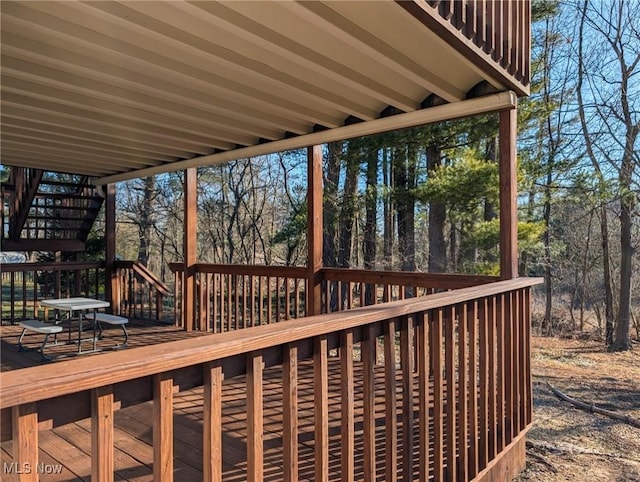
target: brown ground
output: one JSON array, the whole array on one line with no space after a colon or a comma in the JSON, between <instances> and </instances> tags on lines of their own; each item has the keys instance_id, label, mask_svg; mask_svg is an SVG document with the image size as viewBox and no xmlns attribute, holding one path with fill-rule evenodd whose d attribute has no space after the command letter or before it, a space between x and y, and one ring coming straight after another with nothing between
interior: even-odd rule
<instances>
[{"instance_id":1,"label":"brown ground","mask_svg":"<svg viewBox=\"0 0 640 482\"><path fill-rule=\"evenodd\" d=\"M627 415L640 421L640 347L636 343L634 351L622 353L606 353L602 342L553 338L534 337L532 341L532 366L534 401L534 423L527 439L527 469L515 480L519 482L572 481L640 481L640 429L617 420L579 409L555 396L548 386L547 381L570 397Z\"/></svg>"}]
</instances>

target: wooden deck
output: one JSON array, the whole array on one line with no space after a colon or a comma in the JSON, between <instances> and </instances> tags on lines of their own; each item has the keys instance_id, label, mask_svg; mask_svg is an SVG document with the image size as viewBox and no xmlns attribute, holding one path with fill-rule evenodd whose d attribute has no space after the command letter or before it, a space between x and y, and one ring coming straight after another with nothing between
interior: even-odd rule
<instances>
[{"instance_id":1,"label":"wooden deck","mask_svg":"<svg viewBox=\"0 0 640 482\"><path fill-rule=\"evenodd\" d=\"M153 481L153 467L152 402L149 402L115 411L115 480L128 481ZM86 419L50 430L40 431L40 462L61 473L42 475L41 481L74 481L91 480L91 420ZM176 481L189 481L202 480L202 423L203 417L202 388L174 394L174 476ZM223 393L223 472L225 481L238 481L247 479L247 433L246 382L243 376L225 381ZM264 468L265 480L278 481L283 479L282 462L282 399L280 395L282 371L280 367L274 367L264 372ZM311 361L299 364L299 424L298 448L300 468L299 480L314 481L314 422L313 367ZM340 418L340 374L339 359L333 357L329 362L329 415L329 463L332 475L330 480L341 481L340 467L341 453ZM385 453L384 398L384 370L380 366L376 371L376 452ZM355 404L356 419L355 446L357 453L362 453L361 441L363 437L362 404ZM1 446L2 468L8 467L12 460L12 442L4 442ZM363 459L356 456L355 463L356 480L363 480ZM378 474L384 474L384 455L377 458L379 467ZM362 370L361 362L354 362L356 379L362 379L357 373ZM356 384L356 400L361 400L362 384ZM19 479L11 474L3 474L2 480L11 481ZM398 419L398 437L402 436L402 421ZM417 478L418 468L416 455L414 470ZM404 454L398 450L397 458L400 462ZM414 437L418 436L416 423Z\"/></svg>"},{"instance_id":2,"label":"wooden deck","mask_svg":"<svg viewBox=\"0 0 640 482\"><path fill-rule=\"evenodd\" d=\"M18 351L18 340L21 330L20 325L0 326L0 371L6 371L44 364L37 349L43 338L43 335L28 333L22 342L35 350ZM170 325L153 323L146 321L132 319L127 326L129 337L128 348L152 345L198 336L203 336L203 332L186 332L183 328ZM98 347L107 349L112 347L123 338L122 330L116 326L104 325L104 339L98 342ZM77 345L62 345L49 347L44 352L49 356L54 357L61 355L60 360L65 359L67 355L76 356ZM62 341L67 340L66 325L65 330L58 338ZM101 352L82 355L82 357L95 357L100 356ZM92 345L88 342L83 342L83 349L89 349ZM77 331L71 335L77 338ZM90 336L88 330L85 336Z\"/></svg>"},{"instance_id":3,"label":"wooden deck","mask_svg":"<svg viewBox=\"0 0 640 482\"><path fill-rule=\"evenodd\" d=\"M39 480L97 480L115 473L117 480L283 480L324 481L431 480L435 481L510 480L524 465L524 437L531 423L528 330L531 279L510 280L407 300L217 334L188 333L174 327L132 323L131 349L79 357L67 362L39 363L39 353L18 353L16 347L20 327L2 327L3 363L9 370L2 374L2 441L0 451L3 480L13 480L16 471L26 466L60 473L43 473ZM113 335L100 342L113 344ZM20 477L35 482L38 477Z\"/></svg>"}]
</instances>

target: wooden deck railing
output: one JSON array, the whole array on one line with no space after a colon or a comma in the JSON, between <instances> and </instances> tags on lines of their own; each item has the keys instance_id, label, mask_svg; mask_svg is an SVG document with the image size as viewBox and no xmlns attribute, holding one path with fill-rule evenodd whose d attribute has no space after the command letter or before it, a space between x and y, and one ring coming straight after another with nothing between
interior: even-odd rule
<instances>
[{"instance_id":1,"label":"wooden deck railing","mask_svg":"<svg viewBox=\"0 0 640 482\"><path fill-rule=\"evenodd\" d=\"M168 287L141 263L134 261L115 261L114 268L116 273L117 285L114 293L113 308L114 313L133 318L164 321L172 319L173 311L171 307L165 306L165 302L174 295Z\"/></svg>"},{"instance_id":2,"label":"wooden deck railing","mask_svg":"<svg viewBox=\"0 0 640 482\"><path fill-rule=\"evenodd\" d=\"M498 281L499 278L491 276L402 272L331 268L324 268L321 273L322 283L323 311L328 313L363 306L375 305L380 303L418 297L440 292Z\"/></svg>"},{"instance_id":3,"label":"wooden deck railing","mask_svg":"<svg viewBox=\"0 0 640 482\"><path fill-rule=\"evenodd\" d=\"M246 480L262 481L264 473L263 369L282 364L280 403L283 422L281 466L284 480L298 480L299 438L313 439L316 481L322 482L339 471L341 480L375 480L384 473L390 481L400 474L404 480L468 481L491 470L493 463L522 438L532 419L529 330L530 289L539 279L516 279L456 290L448 292L230 332L100 355L100 364L88 358L0 373L3 434L13 434L14 462L35 467L38 461L38 431L91 416L93 480L110 480L114 472L114 410L153 399L154 481L170 481L173 477L173 393L203 384L203 481L222 480L222 380L246 373L247 447ZM311 358L314 368L314 406L297 406L298 361ZM329 385L329 353L340 358L340 386ZM329 458L329 433L340 432L340 459ZM375 389L384 390L384 413L375 410ZM328 411L329 396L339 398L340 414ZM384 370L384 383L377 386L374 371ZM354 372L354 360L360 358L363 368ZM383 357L376 357L376 347L382 345ZM38 480L34 472L20 480ZM274 386L271 382L269 396L274 397Z\"/></svg>"},{"instance_id":4,"label":"wooden deck railing","mask_svg":"<svg viewBox=\"0 0 640 482\"><path fill-rule=\"evenodd\" d=\"M217 333L256 326L306 316L305 304L307 268L297 267L210 264L197 264L195 268L196 272L196 319L194 325L196 329ZM175 275L176 323L183 326L180 303L182 290L183 265L179 263L170 263L170 267Z\"/></svg>"},{"instance_id":5,"label":"wooden deck railing","mask_svg":"<svg viewBox=\"0 0 640 482\"><path fill-rule=\"evenodd\" d=\"M245 328L306 316L307 269L303 267L209 264L196 264L195 268L196 276L196 319L194 325L197 329L216 333ZM397 272L350 269L324 268L320 273L322 288L323 312L327 313L419 296L496 281L497 277L488 276ZM183 326L180 301L182 297L183 267L182 263L169 263L175 277L174 290L176 324Z\"/></svg>"},{"instance_id":6,"label":"wooden deck railing","mask_svg":"<svg viewBox=\"0 0 640 482\"><path fill-rule=\"evenodd\" d=\"M519 93L528 94L530 79L530 44L531 2L527 0L415 0L398 2L406 9L477 65L483 68L501 67L500 80Z\"/></svg>"},{"instance_id":7,"label":"wooden deck railing","mask_svg":"<svg viewBox=\"0 0 640 482\"><path fill-rule=\"evenodd\" d=\"M2 307L2 321L11 323L24 319L38 317L39 300L46 298L58 298L76 296L83 296L95 298L104 298L104 264L96 262L37 262L35 263L3 263L1 267L2 277L1 303Z\"/></svg>"}]
</instances>

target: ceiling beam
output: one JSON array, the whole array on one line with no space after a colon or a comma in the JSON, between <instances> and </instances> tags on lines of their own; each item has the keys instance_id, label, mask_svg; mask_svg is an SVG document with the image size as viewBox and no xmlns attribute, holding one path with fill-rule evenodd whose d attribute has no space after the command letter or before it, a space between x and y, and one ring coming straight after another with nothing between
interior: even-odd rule
<instances>
[{"instance_id":1,"label":"ceiling beam","mask_svg":"<svg viewBox=\"0 0 640 482\"><path fill-rule=\"evenodd\" d=\"M484 97L460 101L434 107L322 131L242 148L170 163L120 174L103 177L93 181L99 185L194 167L218 164L237 159L257 156L331 142L433 123L490 112L514 108L517 104L517 99L515 93L509 91Z\"/></svg>"}]
</instances>

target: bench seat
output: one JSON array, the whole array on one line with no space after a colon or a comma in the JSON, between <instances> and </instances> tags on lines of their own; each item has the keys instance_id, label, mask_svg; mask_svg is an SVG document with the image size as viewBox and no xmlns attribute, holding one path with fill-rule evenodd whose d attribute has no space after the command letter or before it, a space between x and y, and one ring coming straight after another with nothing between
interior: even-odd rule
<instances>
[{"instance_id":1,"label":"bench seat","mask_svg":"<svg viewBox=\"0 0 640 482\"><path fill-rule=\"evenodd\" d=\"M87 319L97 322L100 333L100 337L102 337L102 329L101 324L104 323L106 324L120 326L123 332L124 336L124 340L122 344L116 345L119 347L126 347L128 342L128 333L125 325L129 322L128 318L116 315L106 313L98 312L96 313L90 312L85 315Z\"/></svg>"},{"instance_id":2,"label":"bench seat","mask_svg":"<svg viewBox=\"0 0 640 482\"><path fill-rule=\"evenodd\" d=\"M50 336L53 335L55 336L63 330L62 326L45 322L38 320L33 319L21 321L19 324L23 329L18 340L18 351L24 351L29 349L23 345L23 339L27 331L31 331L40 334L45 334L44 339L39 349L41 356L43 360L49 360L51 359L44 354L45 347L52 345L56 345L57 341L51 344L47 343Z\"/></svg>"},{"instance_id":3,"label":"bench seat","mask_svg":"<svg viewBox=\"0 0 640 482\"><path fill-rule=\"evenodd\" d=\"M18 324L23 327L23 331L27 330L34 331L41 334L54 334L62 332L63 329L62 326L44 322L39 320L24 320Z\"/></svg>"},{"instance_id":4,"label":"bench seat","mask_svg":"<svg viewBox=\"0 0 640 482\"><path fill-rule=\"evenodd\" d=\"M103 323L114 325L123 325L128 323L128 319L124 317L119 316L105 313L99 313L101 312L95 314L95 318L98 322ZM94 313L88 313L85 317L93 321L94 317Z\"/></svg>"}]
</instances>

